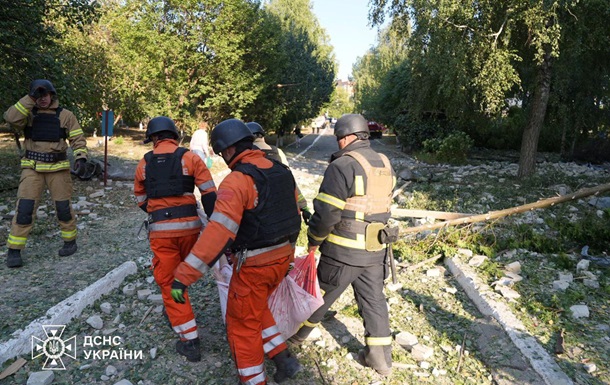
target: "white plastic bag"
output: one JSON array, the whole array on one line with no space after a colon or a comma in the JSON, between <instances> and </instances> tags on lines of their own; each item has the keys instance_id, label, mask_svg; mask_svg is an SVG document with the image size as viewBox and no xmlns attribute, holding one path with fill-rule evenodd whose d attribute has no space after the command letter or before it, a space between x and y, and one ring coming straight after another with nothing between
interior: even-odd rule
<instances>
[{"instance_id":1,"label":"white plastic bag","mask_svg":"<svg viewBox=\"0 0 610 385\"><path fill-rule=\"evenodd\" d=\"M282 281L278 287L269 298L268 303L275 320L277 326L282 333L285 339L290 338L297 331L301 324L311 316L323 303L322 299L310 294L304 289L299 286L289 274Z\"/></svg>"},{"instance_id":2,"label":"white plastic bag","mask_svg":"<svg viewBox=\"0 0 610 385\"><path fill-rule=\"evenodd\" d=\"M316 279L314 292L318 295L312 295L298 285L292 277L288 275L282 281L277 288L271 295L268 300L268 304L278 327L286 340L295 333L303 322L309 318L324 302L320 293L320 289ZM228 298L229 283L233 273L232 266L228 264L226 257L222 256L213 268L219 293L219 298L222 315L222 319L226 324L226 310Z\"/></svg>"},{"instance_id":3,"label":"white plastic bag","mask_svg":"<svg viewBox=\"0 0 610 385\"><path fill-rule=\"evenodd\" d=\"M217 262L213 267L214 274L216 279L217 287L218 285L219 299L222 315L222 319L226 324L226 310L228 298L228 293L230 280L232 276L232 266L228 264L227 258L223 255Z\"/></svg>"}]
</instances>

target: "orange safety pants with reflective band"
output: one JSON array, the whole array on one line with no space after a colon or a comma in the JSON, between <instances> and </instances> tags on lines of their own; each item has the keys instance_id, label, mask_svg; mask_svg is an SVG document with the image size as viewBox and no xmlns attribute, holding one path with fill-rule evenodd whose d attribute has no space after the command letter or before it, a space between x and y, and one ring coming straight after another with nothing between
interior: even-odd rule
<instances>
[{"instance_id":1,"label":"orange safety pants with reflective band","mask_svg":"<svg viewBox=\"0 0 610 385\"><path fill-rule=\"evenodd\" d=\"M172 327L182 340L194 339L198 337L197 332L197 327L187 290L184 295L186 302L183 304L176 303L171 296L171 286L174 280L173 273L175 269L186 257L197 240L199 234L170 238L158 238L150 239L150 246L154 256L152 262L153 275L161 290L162 297L167 314Z\"/></svg>"},{"instance_id":2,"label":"orange safety pants with reflective band","mask_svg":"<svg viewBox=\"0 0 610 385\"><path fill-rule=\"evenodd\" d=\"M226 319L227 323L227 335L231 351L238 370L240 381L244 384L252 385L267 384L264 367L264 356L266 352L270 359L287 348L285 341L278 329L272 314L268 306L268 298L277 287L285 276L288 270L290 257L284 257L264 265L242 266L238 273L234 269L229 288Z\"/></svg>"}]
</instances>

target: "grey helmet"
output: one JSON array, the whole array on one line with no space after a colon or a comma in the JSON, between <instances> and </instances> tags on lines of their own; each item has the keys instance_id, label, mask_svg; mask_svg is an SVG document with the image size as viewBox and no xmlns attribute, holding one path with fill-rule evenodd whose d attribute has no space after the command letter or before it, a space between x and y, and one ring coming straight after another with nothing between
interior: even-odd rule
<instances>
[{"instance_id":1,"label":"grey helmet","mask_svg":"<svg viewBox=\"0 0 610 385\"><path fill-rule=\"evenodd\" d=\"M213 150L216 154L220 154L220 153L241 140L247 138L254 140L253 134L245 123L238 119L233 118L231 119L225 120L215 126L211 133L211 141Z\"/></svg>"},{"instance_id":2,"label":"grey helmet","mask_svg":"<svg viewBox=\"0 0 610 385\"><path fill-rule=\"evenodd\" d=\"M348 135L358 133L360 132L370 134L367 121L362 115L358 114L347 114L339 118L335 124L334 131L335 136L340 139Z\"/></svg>"},{"instance_id":3,"label":"grey helmet","mask_svg":"<svg viewBox=\"0 0 610 385\"><path fill-rule=\"evenodd\" d=\"M259 123L255 122L250 122L246 123L246 125L249 129L253 135L260 134L261 136L265 136L265 132L261 125Z\"/></svg>"},{"instance_id":4,"label":"grey helmet","mask_svg":"<svg viewBox=\"0 0 610 385\"><path fill-rule=\"evenodd\" d=\"M37 99L49 93L53 95L57 95L56 90L53 85L49 80L43 79L35 79L30 84L29 91L29 95Z\"/></svg>"},{"instance_id":5,"label":"grey helmet","mask_svg":"<svg viewBox=\"0 0 610 385\"><path fill-rule=\"evenodd\" d=\"M175 139L179 139L179 134L173 120L167 117L163 116L159 116L151 119L147 126L145 143L148 143L152 141L152 135L164 131L168 131L172 133Z\"/></svg>"}]
</instances>

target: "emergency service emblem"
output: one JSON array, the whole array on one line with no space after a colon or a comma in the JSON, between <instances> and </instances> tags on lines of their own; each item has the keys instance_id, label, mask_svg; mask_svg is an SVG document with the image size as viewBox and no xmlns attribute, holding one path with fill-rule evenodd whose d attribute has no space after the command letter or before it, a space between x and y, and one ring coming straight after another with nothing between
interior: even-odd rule
<instances>
[{"instance_id":1,"label":"emergency service emblem","mask_svg":"<svg viewBox=\"0 0 610 385\"><path fill-rule=\"evenodd\" d=\"M33 335L31 339L32 351L32 360L44 355L46 359L42 369L45 370L66 370L62 358L63 355L76 359L76 336L63 340L61 338L66 325L42 325L46 337L45 341Z\"/></svg>"}]
</instances>

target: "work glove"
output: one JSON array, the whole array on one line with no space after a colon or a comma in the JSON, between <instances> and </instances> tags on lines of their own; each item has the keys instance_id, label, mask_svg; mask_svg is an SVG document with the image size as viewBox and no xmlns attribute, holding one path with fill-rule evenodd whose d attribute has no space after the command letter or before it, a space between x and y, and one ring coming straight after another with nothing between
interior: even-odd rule
<instances>
[{"instance_id":1,"label":"work glove","mask_svg":"<svg viewBox=\"0 0 610 385\"><path fill-rule=\"evenodd\" d=\"M80 177L83 177L86 171L86 159L83 158L79 158L75 160L73 170L74 168L74 174Z\"/></svg>"},{"instance_id":2,"label":"work glove","mask_svg":"<svg viewBox=\"0 0 610 385\"><path fill-rule=\"evenodd\" d=\"M179 281L180 280L175 279L174 280L171 286L171 295L173 299L176 303L184 304L186 301L184 297L184 294L187 288L188 287Z\"/></svg>"},{"instance_id":3,"label":"work glove","mask_svg":"<svg viewBox=\"0 0 610 385\"><path fill-rule=\"evenodd\" d=\"M303 220L304 221L307 226L310 220L312 215L310 211L306 208L303 208L301 212Z\"/></svg>"}]
</instances>

